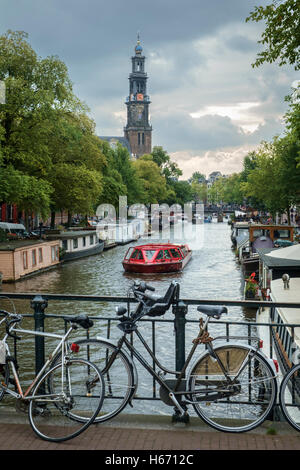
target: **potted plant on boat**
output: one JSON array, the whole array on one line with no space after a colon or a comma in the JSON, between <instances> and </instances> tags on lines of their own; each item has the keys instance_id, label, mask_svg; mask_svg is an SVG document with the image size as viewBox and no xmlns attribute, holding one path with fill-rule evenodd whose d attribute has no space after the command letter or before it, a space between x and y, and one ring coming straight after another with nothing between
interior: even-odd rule
<instances>
[{"instance_id":1,"label":"potted plant on boat","mask_svg":"<svg viewBox=\"0 0 300 470\"><path fill-rule=\"evenodd\" d=\"M255 279L255 273L253 273L246 279L245 292L245 298L252 299L253 299L256 297L258 290L258 284L256 280Z\"/></svg>"}]
</instances>

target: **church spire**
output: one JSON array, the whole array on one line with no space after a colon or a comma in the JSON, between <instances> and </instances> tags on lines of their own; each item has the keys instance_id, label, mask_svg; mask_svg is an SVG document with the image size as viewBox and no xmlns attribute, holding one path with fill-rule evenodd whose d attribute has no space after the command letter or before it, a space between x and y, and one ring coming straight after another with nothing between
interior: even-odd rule
<instances>
[{"instance_id":1,"label":"church spire","mask_svg":"<svg viewBox=\"0 0 300 470\"><path fill-rule=\"evenodd\" d=\"M137 43L134 50L136 54L131 58L132 62L132 71L129 77L129 95L126 101L127 109L127 124L124 129L124 135L129 142L133 153L136 157L151 153L152 149L151 138L152 132L152 128L149 122L149 111L150 99L147 93L147 75L145 72L145 57L143 54L143 49L141 44L139 32L137 33Z\"/></svg>"}]
</instances>

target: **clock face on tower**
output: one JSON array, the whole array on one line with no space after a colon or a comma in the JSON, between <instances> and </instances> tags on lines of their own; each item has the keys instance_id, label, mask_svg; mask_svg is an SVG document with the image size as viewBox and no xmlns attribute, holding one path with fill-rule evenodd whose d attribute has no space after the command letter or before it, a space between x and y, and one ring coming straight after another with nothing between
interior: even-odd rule
<instances>
[{"instance_id":1,"label":"clock face on tower","mask_svg":"<svg viewBox=\"0 0 300 470\"><path fill-rule=\"evenodd\" d=\"M132 117L135 122L139 122L142 121L143 118L144 106L145 105L139 104L132 107Z\"/></svg>"}]
</instances>

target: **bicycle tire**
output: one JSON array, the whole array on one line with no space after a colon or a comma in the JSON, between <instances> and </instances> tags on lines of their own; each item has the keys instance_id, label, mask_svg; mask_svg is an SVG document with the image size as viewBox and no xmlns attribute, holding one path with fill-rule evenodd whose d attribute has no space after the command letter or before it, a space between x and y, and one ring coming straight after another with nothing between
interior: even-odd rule
<instances>
[{"instance_id":1,"label":"bicycle tire","mask_svg":"<svg viewBox=\"0 0 300 470\"><path fill-rule=\"evenodd\" d=\"M228 387L227 380L219 364L208 352L193 366L188 380L190 396L195 411L200 418L215 429L225 432L247 432L257 427L265 421L273 408L277 394L277 387L276 374L263 355L247 346L239 345L223 345L213 350L221 359L230 378L235 380L235 385ZM201 394L195 394L196 385ZM217 392L222 392L224 397L217 396Z\"/></svg>"},{"instance_id":2,"label":"bicycle tire","mask_svg":"<svg viewBox=\"0 0 300 470\"><path fill-rule=\"evenodd\" d=\"M67 359L64 364L58 363L53 367L39 380L34 389L30 398L28 411L30 424L35 433L42 439L53 442L60 442L69 440L77 436L87 429L94 421L100 410L103 402L104 392L104 383L102 375L98 368L93 364L85 359ZM93 389L87 386L88 381L96 379ZM62 377L65 378L62 388Z\"/></svg>"},{"instance_id":3,"label":"bicycle tire","mask_svg":"<svg viewBox=\"0 0 300 470\"><path fill-rule=\"evenodd\" d=\"M6 387L8 387L10 380L10 368L7 359L5 364L1 364L2 367L1 374L2 375L1 380L2 384ZM1 388L0 389L0 402L4 397L4 396L6 393L5 389Z\"/></svg>"},{"instance_id":4,"label":"bicycle tire","mask_svg":"<svg viewBox=\"0 0 300 470\"><path fill-rule=\"evenodd\" d=\"M107 371L106 366L107 362L111 354L117 350L116 346L110 342L104 340L91 338L91 339L76 340L76 344L80 349L75 356L83 357L92 362L99 368L103 377L105 385L105 392L104 401L100 412L93 422L98 423L104 422L111 419L120 413L132 399L136 390L137 382L134 369L126 354L122 351L118 351L117 355L113 363Z\"/></svg>"},{"instance_id":5,"label":"bicycle tire","mask_svg":"<svg viewBox=\"0 0 300 470\"><path fill-rule=\"evenodd\" d=\"M284 416L287 421L292 427L298 431L300 431L300 379L299 374L300 368L300 364L297 364L290 369L286 374L283 379L280 386L279 399L281 409Z\"/></svg>"}]
</instances>

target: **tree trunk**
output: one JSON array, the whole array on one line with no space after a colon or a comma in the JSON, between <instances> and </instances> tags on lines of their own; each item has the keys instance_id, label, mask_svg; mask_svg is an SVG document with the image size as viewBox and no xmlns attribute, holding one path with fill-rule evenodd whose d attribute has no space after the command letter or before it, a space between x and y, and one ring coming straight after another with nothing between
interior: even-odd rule
<instances>
[{"instance_id":1,"label":"tree trunk","mask_svg":"<svg viewBox=\"0 0 300 470\"><path fill-rule=\"evenodd\" d=\"M72 214L69 210L68 213L68 220L67 225L69 228L72 224Z\"/></svg>"},{"instance_id":2,"label":"tree trunk","mask_svg":"<svg viewBox=\"0 0 300 470\"><path fill-rule=\"evenodd\" d=\"M53 229L55 228L55 211L51 211L51 217L50 228Z\"/></svg>"},{"instance_id":3,"label":"tree trunk","mask_svg":"<svg viewBox=\"0 0 300 470\"><path fill-rule=\"evenodd\" d=\"M287 209L288 223L288 225L291 225L290 208L289 206Z\"/></svg>"}]
</instances>

